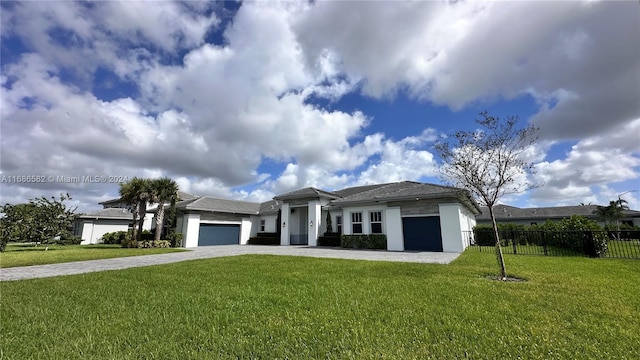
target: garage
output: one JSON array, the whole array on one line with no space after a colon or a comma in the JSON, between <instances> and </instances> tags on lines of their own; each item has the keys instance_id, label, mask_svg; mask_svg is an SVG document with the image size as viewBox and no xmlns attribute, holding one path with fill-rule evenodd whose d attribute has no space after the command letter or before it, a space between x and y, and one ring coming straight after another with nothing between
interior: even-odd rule
<instances>
[{"instance_id":1,"label":"garage","mask_svg":"<svg viewBox=\"0 0 640 360\"><path fill-rule=\"evenodd\" d=\"M240 234L240 225L228 224L200 224L198 242L198 246L228 245L239 244Z\"/></svg>"},{"instance_id":2,"label":"garage","mask_svg":"<svg viewBox=\"0 0 640 360\"><path fill-rule=\"evenodd\" d=\"M407 251L421 251L442 252L443 250L440 222L440 216L428 216L426 217L403 217L402 220L404 239L404 249Z\"/></svg>"}]
</instances>

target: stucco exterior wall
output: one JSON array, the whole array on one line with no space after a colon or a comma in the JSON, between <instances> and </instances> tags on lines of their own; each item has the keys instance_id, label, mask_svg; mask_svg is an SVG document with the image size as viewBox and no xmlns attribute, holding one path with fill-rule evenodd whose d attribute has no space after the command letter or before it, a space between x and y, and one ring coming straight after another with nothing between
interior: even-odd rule
<instances>
[{"instance_id":1,"label":"stucco exterior wall","mask_svg":"<svg viewBox=\"0 0 640 360\"><path fill-rule=\"evenodd\" d=\"M240 233L240 244L247 244L248 241L251 236L253 229L251 218L251 217L247 216L247 217L242 218L241 222Z\"/></svg>"},{"instance_id":2,"label":"stucco exterior wall","mask_svg":"<svg viewBox=\"0 0 640 360\"><path fill-rule=\"evenodd\" d=\"M387 232L386 230L387 238L387 250L394 251L404 251L404 237L402 224L401 207L390 207L386 209L384 218L387 226Z\"/></svg>"},{"instance_id":3,"label":"stucco exterior wall","mask_svg":"<svg viewBox=\"0 0 640 360\"><path fill-rule=\"evenodd\" d=\"M363 206L343 207L343 234L348 235L352 235L352 221L351 214L355 212L362 212L362 234L371 234L370 216L370 212L377 211L382 211L382 233L387 233L388 226L387 221L387 213L386 215L387 206L382 204L377 205Z\"/></svg>"},{"instance_id":4,"label":"stucco exterior wall","mask_svg":"<svg viewBox=\"0 0 640 360\"><path fill-rule=\"evenodd\" d=\"M82 231L81 236L82 240L81 245L96 244L101 243L101 238L105 233L120 231L127 231L132 220L116 219L100 219L96 220L88 219L82 221Z\"/></svg>"},{"instance_id":5,"label":"stucco exterior wall","mask_svg":"<svg viewBox=\"0 0 640 360\"><path fill-rule=\"evenodd\" d=\"M388 206L399 206L401 210L401 216L415 216L427 214L431 215L435 215L439 213L439 204L438 200L432 199L425 200L420 200L388 203Z\"/></svg>"},{"instance_id":6,"label":"stucco exterior wall","mask_svg":"<svg viewBox=\"0 0 640 360\"><path fill-rule=\"evenodd\" d=\"M463 206L457 203L444 203L439 205L440 218L443 252L462 252L466 248L464 238L462 232L463 228L469 225L463 210Z\"/></svg>"},{"instance_id":7,"label":"stucco exterior wall","mask_svg":"<svg viewBox=\"0 0 640 360\"><path fill-rule=\"evenodd\" d=\"M183 232L182 230L183 238L183 244L186 248L198 246L198 241L200 221L200 213L189 213L183 215Z\"/></svg>"},{"instance_id":8,"label":"stucco exterior wall","mask_svg":"<svg viewBox=\"0 0 640 360\"><path fill-rule=\"evenodd\" d=\"M251 235L253 236L257 235L258 232L263 232L260 228L260 221L263 220L265 221L265 228L264 232L277 232L277 227L276 223L277 219L277 215L261 215L259 217L254 224L255 230L255 235ZM252 219L254 218L252 215Z\"/></svg>"},{"instance_id":9,"label":"stucco exterior wall","mask_svg":"<svg viewBox=\"0 0 640 360\"><path fill-rule=\"evenodd\" d=\"M290 208L288 203L283 203L281 209L281 245L290 245Z\"/></svg>"}]
</instances>

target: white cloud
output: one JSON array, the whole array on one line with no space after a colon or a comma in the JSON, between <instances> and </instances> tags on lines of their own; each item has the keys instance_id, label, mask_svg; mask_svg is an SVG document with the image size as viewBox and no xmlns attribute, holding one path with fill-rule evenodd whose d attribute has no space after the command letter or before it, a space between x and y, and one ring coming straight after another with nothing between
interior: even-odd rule
<instances>
[{"instance_id":1,"label":"white cloud","mask_svg":"<svg viewBox=\"0 0 640 360\"><path fill-rule=\"evenodd\" d=\"M566 158L548 162L542 162L537 165L538 179L544 182L544 187L532 191L531 195L534 200L550 203L573 203L597 201L604 203L608 202L601 196L594 195L601 186L637 179L640 175L638 169L640 165L640 146L637 140L640 133L640 118L620 128L595 136L583 139L573 146Z\"/></svg>"},{"instance_id":2,"label":"white cloud","mask_svg":"<svg viewBox=\"0 0 640 360\"><path fill-rule=\"evenodd\" d=\"M540 164L539 171L548 186L532 193L539 201L551 201L561 196L589 199L588 189L638 177L638 141L640 50L627 44L640 36L640 25L634 3L528 2L385 2L243 3L224 32L225 44L205 44L205 35L222 24L212 9L221 5L202 2L100 2L94 3L54 2L2 4L2 37L17 37L27 50L18 58L2 64L1 114L2 118L2 174L96 174L134 176L173 176L186 192L244 199L263 199L286 190L312 185L332 189L367 183L432 178L437 170L428 146L437 136L434 129L398 140L387 138L370 113L331 110L308 102L313 95L335 102L354 90L380 99L405 92L428 103L444 104L453 109L528 94L536 99L541 110L530 121L541 126L543 144L528 151L528 157L539 161L552 143L572 138L581 139L566 158ZM44 186L6 186L1 195L4 201L47 191L73 190L82 194L82 205L114 193L115 185L51 184ZM93 84L98 68L107 68L136 87L130 94L114 100L99 98ZM265 159L288 166L279 174L260 174L257 169ZM234 189L247 183L261 186L251 191Z\"/></svg>"}]
</instances>

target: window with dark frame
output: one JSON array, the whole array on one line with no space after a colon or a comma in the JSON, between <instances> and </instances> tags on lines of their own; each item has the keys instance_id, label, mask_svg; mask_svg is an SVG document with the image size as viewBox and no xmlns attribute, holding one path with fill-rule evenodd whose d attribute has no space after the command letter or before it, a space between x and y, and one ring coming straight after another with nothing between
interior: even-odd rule
<instances>
[{"instance_id":1,"label":"window with dark frame","mask_svg":"<svg viewBox=\"0 0 640 360\"><path fill-rule=\"evenodd\" d=\"M263 232L265 231L265 226L266 222L265 219L261 219L260 222L260 231Z\"/></svg>"},{"instance_id":2,"label":"window with dark frame","mask_svg":"<svg viewBox=\"0 0 640 360\"><path fill-rule=\"evenodd\" d=\"M383 232L382 227L382 212L380 211L374 211L370 213L371 234L380 234Z\"/></svg>"},{"instance_id":3,"label":"window with dark frame","mask_svg":"<svg viewBox=\"0 0 640 360\"><path fill-rule=\"evenodd\" d=\"M353 234L362 234L363 232L362 219L362 213L360 212L353 212L355 213L351 213L352 231Z\"/></svg>"},{"instance_id":4,"label":"window with dark frame","mask_svg":"<svg viewBox=\"0 0 640 360\"><path fill-rule=\"evenodd\" d=\"M342 217L341 215L337 215L336 218L336 229L337 233L342 234L342 225L343 227L342 221Z\"/></svg>"}]
</instances>

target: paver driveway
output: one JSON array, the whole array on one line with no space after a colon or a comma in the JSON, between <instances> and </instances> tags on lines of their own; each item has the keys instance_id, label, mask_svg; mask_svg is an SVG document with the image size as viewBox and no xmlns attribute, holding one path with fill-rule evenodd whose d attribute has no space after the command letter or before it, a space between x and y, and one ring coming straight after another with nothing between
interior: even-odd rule
<instances>
[{"instance_id":1,"label":"paver driveway","mask_svg":"<svg viewBox=\"0 0 640 360\"><path fill-rule=\"evenodd\" d=\"M33 266L6 268L0 269L0 281L6 281L48 277L77 274L100 271L165 264L190 260L250 254L259 254L299 256L361 260L447 264L461 255L457 253L409 252L393 252L377 250L353 250L337 248L324 248L301 246L271 246L249 245L225 245L194 248L184 252L95 260Z\"/></svg>"}]
</instances>

